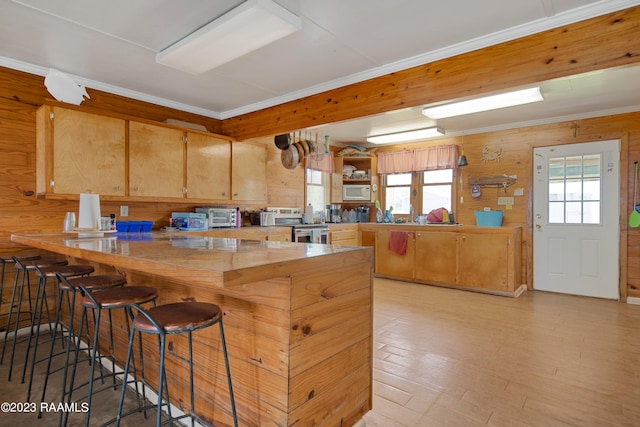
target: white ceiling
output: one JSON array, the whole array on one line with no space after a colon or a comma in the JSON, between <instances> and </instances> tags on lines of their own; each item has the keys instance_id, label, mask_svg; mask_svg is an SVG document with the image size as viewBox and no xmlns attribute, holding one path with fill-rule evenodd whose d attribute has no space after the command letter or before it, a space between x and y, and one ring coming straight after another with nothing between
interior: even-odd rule
<instances>
[{"instance_id":1,"label":"white ceiling","mask_svg":"<svg viewBox=\"0 0 640 427\"><path fill-rule=\"evenodd\" d=\"M87 87L107 91L220 119L231 117L330 89L581 20L640 4L630 0L347 0L275 0L302 18L302 30L279 41L201 75L191 75L155 63L156 53L239 4L243 0L0 0L0 65L44 75L52 68L65 72ZM640 67L628 67L555 80L542 84L545 102L489 113L482 113L436 122L450 135L512 127L516 125L594 116L610 113L640 110L636 95L640 87ZM330 135L333 142L363 142L366 135L431 126L434 122L420 115L420 107L347 122L323 126L312 131Z\"/></svg>"}]
</instances>

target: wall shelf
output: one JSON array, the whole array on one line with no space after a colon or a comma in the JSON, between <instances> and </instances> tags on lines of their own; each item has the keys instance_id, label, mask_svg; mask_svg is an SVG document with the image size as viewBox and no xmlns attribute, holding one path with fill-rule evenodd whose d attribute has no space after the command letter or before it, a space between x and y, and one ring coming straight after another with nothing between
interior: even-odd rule
<instances>
[{"instance_id":1,"label":"wall shelf","mask_svg":"<svg viewBox=\"0 0 640 427\"><path fill-rule=\"evenodd\" d=\"M516 182L516 178L504 175L488 177L473 178L469 178L468 181L469 186L473 186L477 185L482 187L505 188L512 185Z\"/></svg>"}]
</instances>

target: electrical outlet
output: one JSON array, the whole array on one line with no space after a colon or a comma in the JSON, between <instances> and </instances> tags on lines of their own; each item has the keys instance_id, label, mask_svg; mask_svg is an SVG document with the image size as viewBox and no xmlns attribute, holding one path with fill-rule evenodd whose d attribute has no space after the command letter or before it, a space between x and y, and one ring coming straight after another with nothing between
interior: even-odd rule
<instances>
[{"instance_id":1,"label":"electrical outlet","mask_svg":"<svg viewBox=\"0 0 640 427\"><path fill-rule=\"evenodd\" d=\"M121 217L125 217L128 216L128 206L122 205L120 207L120 215Z\"/></svg>"},{"instance_id":2,"label":"electrical outlet","mask_svg":"<svg viewBox=\"0 0 640 427\"><path fill-rule=\"evenodd\" d=\"M514 197L498 197L498 205L505 205L505 206L514 204Z\"/></svg>"}]
</instances>

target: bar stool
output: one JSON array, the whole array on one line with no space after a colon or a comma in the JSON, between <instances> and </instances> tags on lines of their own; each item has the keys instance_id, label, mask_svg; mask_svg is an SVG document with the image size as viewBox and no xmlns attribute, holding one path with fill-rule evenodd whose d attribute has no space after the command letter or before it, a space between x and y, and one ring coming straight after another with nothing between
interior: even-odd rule
<instances>
[{"instance_id":1,"label":"bar stool","mask_svg":"<svg viewBox=\"0 0 640 427\"><path fill-rule=\"evenodd\" d=\"M3 361L10 332L13 332L12 346L10 363L8 375L8 380L11 381L13 364L21 319L25 282L27 290L29 303L29 319L30 335L33 330L33 323L36 311L32 307L30 286L31 288L30 273L36 271L37 267L63 266L68 264L67 260L63 259L52 258L40 259L22 262L19 256L12 257L16 271L10 306L10 312L8 313L2 350L2 354L0 357L0 364ZM18 295L15 316L15 324L11 323L14 312L14 304L16 301L16 292Z\"/></svg>"},{"instance_id":2,"label":"bar stool","mask_svg":"<svg viewBox=\"0 0 640 427\"><path fill-rule=\"evenodd\" d=\"M124 286L127 282L125 277L119 274L107 274L70 278L66 277L63 273L57 273L58 285L58 303L55 324L48 357L41 360L47 360L47 364L40 403L44 402L46 394L49 376L57 371L64 370L62 390L63 396L66 389L67 371L69 364L69 356L72 346L74 346L73 350L77 356L80 349L80 341L83 323L86 323L86 319L81 318L80 325L80 334L76 335L74 332L75 327L74 322L74 311L76 296L81 289L95 290L115 288ZM57 337L57 331L62 325L62 306L65 299L69 313L69 321L67 327L67 343L63 351L54 354L54 349ZM51 369L52 360L56 357L61 355L65 355L65 362L63 366L53 371ZM41 417L41 412L39 412L37 417ZM33 378L33 366L31 376Z\"/></svg>"},{"instance_id":3,"label":"bar stool","mask_svg":"<svg viewBox=\"0 0 640 427\"><path fill-rule=\"evenodd\" d=\"M6 264L16 264L13 260L13 256L16 256L19 260L23 262L34 261L40 259L42 255L36 254L25 254L21 255L14 255L0 256L1 271L0 278L0 311L2 304L2 298L4 287L4 281L6 269ZM15 275L17 276L19 271L20 270L15 269ZM6 313L2 315L9 315Z\"/></svg>"},{"instance_id":4,"label":"bar stool","mask_svg":"<svg viewBox=\"0 0 640 427\"><path fill-rule=\"evenodd\" d=\"M147 312L138 306L134 306L137 313L132 324L123 381L117 415L115 421L118 427L122 417L151 408L155 406L157 410L156 419L156 426L161 425L162 406L167 406L169 418L162 423L170 422L184 418L191 418L192 426L195 419L202 425L212 426L195 413L194 400L192 332L218 323L219 327L221 342L224 358L234 426L238 426L227 352L222 321L222 311L218 305L201 302L182 302L162 305L150 308ZM131 361L133 344L136 331L143 333L158 335L158 342L160 355L157 405L141 407L122 414L128 374ZM170 402L165 371L165 357L166 335L184 333L188 334L190 394L190 413L175 418L171 416ZM163 400L163 388L166 395Z\"/></svg>"},{"instance_id":5,"label":"bar stool","mask_svg":"<svg viewBox=\"0 0 640 427\"><path fill-rule=\"evenodd\" d=\"M87 386L86 400L88 409L85 414L85 426L89 426L91 406L93 395L112 387L115 388L116 384L115 379L120 374L115 371L115 363L116 357L114 349L112 311L118 309L123 309L126 323L126 330L130 330L130 322L134 317L130 307L150 303L154 306L158 295L156 288L145 286L128 286L99 290L92 290L81 286L82 297L82 313L80 323L80 330L78 334L78 347L87 310L92 310L94 314L93 344L91 349L89 378L87 382L74 388L75 375L78 359L77 351L71 373L69 392L65 391L66 385L63 381L63 393L61 402L65 404L65 394L69 393L66 403L72 403L72 393L77 389ZM102 310L108 310L109 318L108 322L109 326L110 350L109 357L112 363L111 372L105 375L101 371L99 376L95 376L95 362L101 363L101 358L99 342L99 333ZM99 380L103 382L106 377L112 377L113 385L94 391L94 381ZM144 378L144 370L142 348L139 355L141 378ZM64 413L63 425L66 425L68 413ZM146 399L145 389L142 387L142 399ZM137 372L134 365L134 372Z\"/></svg>"},{"instance_id":6,"label":"bar stool","mask_svg":"<svg viewBox=\"0 0 640 427\"><path fill-rule=\"evenodd\" d=\"M95 271L94 267L90 265L72 264L74 265L54 266L40 267L36 265L35 267L38 278L38 286L36 294L36 304L37 318L32 323L25 355L25 360L22 377L22 383L24 383L29 357L32 340L34 341L33 348L33 356L31 362L31 366L26 401L30 401L30 397L33 380L33 374L36 364L48 360L48 357L37 359L37 355L40 339L40 329L43 321L41 317L46 306L47 317L46 318L50 328L51 317L47 300L46 290L46 286L48 279L55 279L55 283L59 285L61 278L69 278L87 276ZM69 311L70 321L68 327L69 332L69 337L73 337L73 305L69 305ZM59 321L56 321L50 337L52 344L55 342L57 328L63 326ZM56 320L61 313L62 305L62 300L59 293L56 303Z\"/></svg>"}]
</instances>

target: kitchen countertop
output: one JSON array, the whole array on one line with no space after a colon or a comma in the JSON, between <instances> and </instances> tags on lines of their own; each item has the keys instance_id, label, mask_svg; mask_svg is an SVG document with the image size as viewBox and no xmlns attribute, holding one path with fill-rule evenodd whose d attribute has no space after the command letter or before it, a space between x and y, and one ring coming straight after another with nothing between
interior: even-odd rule
<instances>
[{"instance_id":1,"label":"kitchen countertop","mask_svg":"<svg viewBox=\"0 0 640 427\"><path fill-rule=\"evenodd\" d=\"M133 240L130 235L107 234L103 237L78 237L74 234L57 233L53 234L12 234L12 241L57 253L107 264L120 266L131 270L183 279L187 278L195 284L220 287L236 286L259 278L262 280L292 274L299 266L300 260L312 260L320 258L335 256L339 257L346 252L369 249L316 244L300 244L276 241L264 241L196 236L185 233L152 232L140 235L143 239Z\"/></svg>"}]
</instances>

